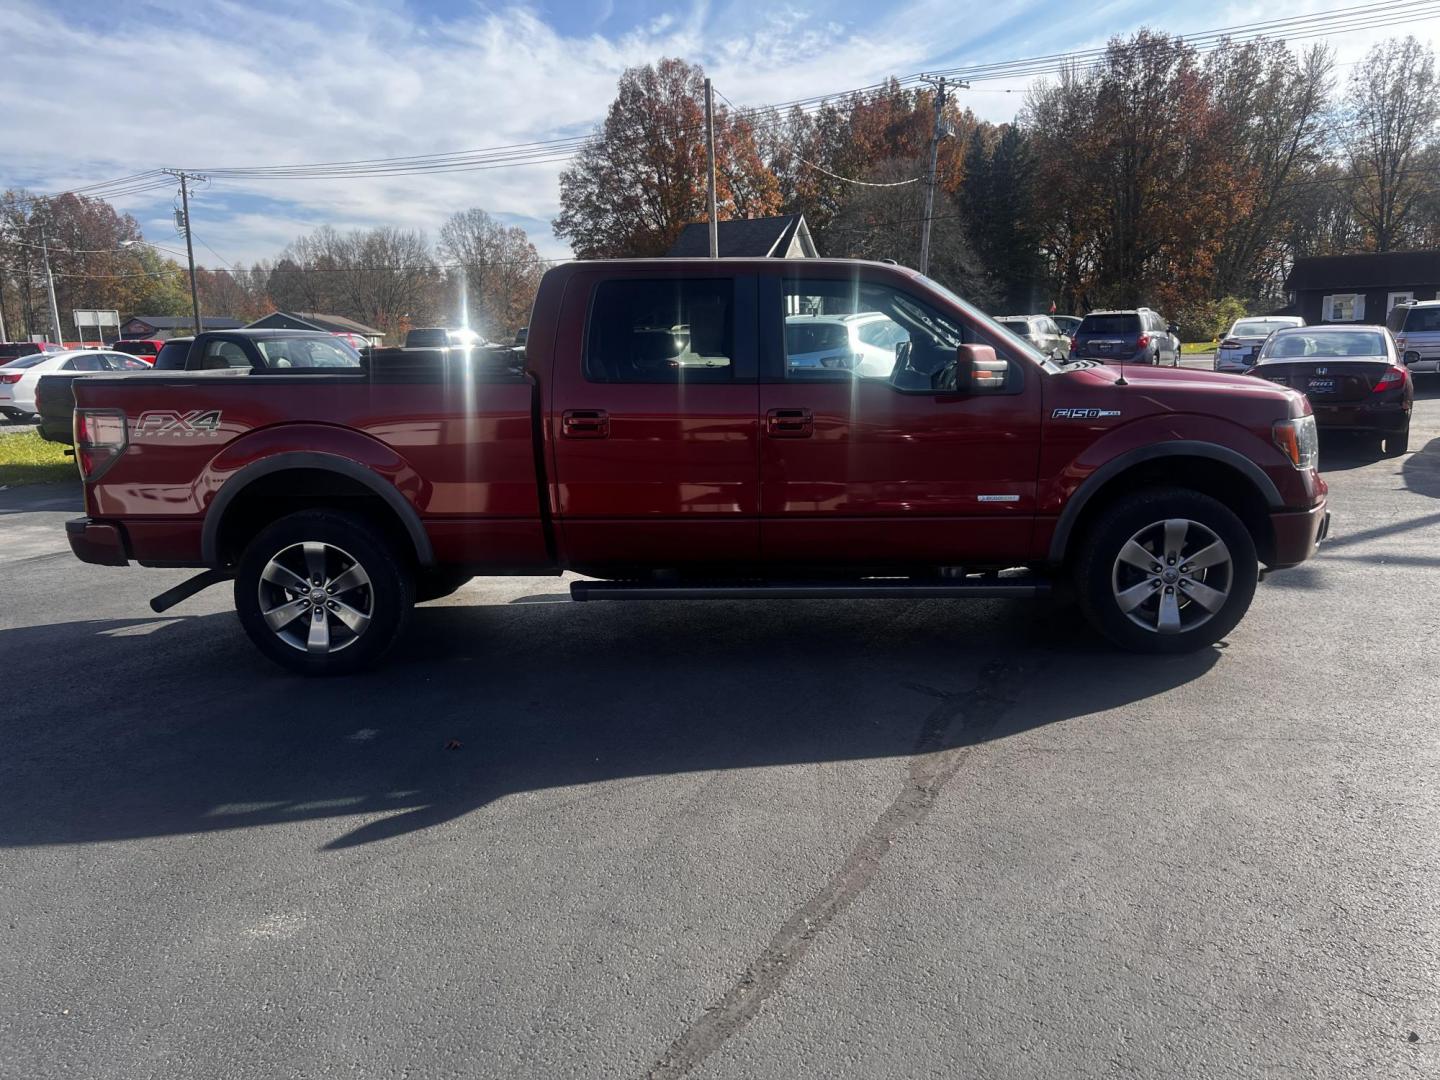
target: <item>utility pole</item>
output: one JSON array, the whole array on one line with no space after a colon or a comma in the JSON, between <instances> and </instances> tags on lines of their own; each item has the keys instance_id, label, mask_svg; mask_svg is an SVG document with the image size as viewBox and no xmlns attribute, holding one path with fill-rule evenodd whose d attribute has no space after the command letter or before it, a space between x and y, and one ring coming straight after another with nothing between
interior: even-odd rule
<instances>
[{"instance_id":1,"label":"utility pole","mask_svg":"<svg viewBox=\"0 0 1440 1080\"><path fill-rule=\"evenodd\" d=\"M929 165L926 178L926 191L920 244L919 269L922 274L928 274L935 189L937 185L938 149L941 138L954 134L948 130L944 117L944 108L948 100L946 92L947 84L945 77L941 76L936 79L926 77L923 81L935 87L934 122L930 150ZM968 82L958 82L953 85L961 88L968 88Z\"/></svg>"},{"instance_id":2,"label":"utility pole","mask_svg":"<svg viewBox=\"0 0 1440 1080\"><path fill-rule=\"evenodd\" d=\"M52 273L48 256L48 242L43 221L41 225L42 253L46 276L51 320L55 335L55 344L63 344L63 330L61 326Z\"/></svg>"},{"instance_id":3,"label":"utility pole","mask_svg":"<svg viewBox=\"0 0 1440 1080\"><path fill-rule=\"evenodd\" d=\"M713 111L713 95L711 79L707 77L704 82L708 188L708 218L709 252L710 258L718 258L718 224L716 194L716 174Z\"/></svg>"},{"instance_id":4,"label":"utility pole","mask_svg":"<svg viewBox=\"0 0 1440 1080\"><path fill-rule=\"evenodd\" d=\"M191 221L188 206L188 190L187 181L192 178L186 173L182 171L171 173L180 179L183 221L192 299L192 310L196 333L204 332L198 297L192 235Z\"/></svg>"},{"instance_id":5,"label":"utility pole","mask_svg":"<svg viewBox=\"0 0 1440 1080\"><path fill-rule=\"evenodd\" d=\"M6 330L6 326L4 318L4 308L5 304L4 291L4 272L0 269L0 342L4 342L9 340Z\"/></svg>"}]
</instances>

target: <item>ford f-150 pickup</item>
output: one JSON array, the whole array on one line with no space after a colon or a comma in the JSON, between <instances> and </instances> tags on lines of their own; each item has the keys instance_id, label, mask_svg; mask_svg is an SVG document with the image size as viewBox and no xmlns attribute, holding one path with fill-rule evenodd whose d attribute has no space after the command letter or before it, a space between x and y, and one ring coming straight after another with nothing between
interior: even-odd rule
<instances>
[{"instance_id":1,"label":"ford f-150 pickup","mask_svg":"<svg viewBox=\"0 0 1440 1080\"><path fill-rule=\"evenodd\" d=\"M1103 634L1122 647L1149 652L1193 651L1230 633L1250 605L1260 569L1291 567L1310 556L1329 524L1313 416L1303 395L1253 378L1200 371L1053 363L937 283L897 266L843 260L675 260L575 262L550 270L540 285L520 362L494 363L466 351L373 350L361 369L206 379L188 373L97 376L76 382L75 442L87 516L67 523L72 550L92 564L205 568L203 573L151 602L160 611L206 585L231 578L240 621L257 646L280 664L311 674L346 672L372 665L403 630L414 603L449 593L473 575L579 572L574 600L686 598L905 598L1033 596L1064 588ZM895 353L888 373L844 351L791 364L796 316L860 314Z\"/></svg>"}]
</instances>

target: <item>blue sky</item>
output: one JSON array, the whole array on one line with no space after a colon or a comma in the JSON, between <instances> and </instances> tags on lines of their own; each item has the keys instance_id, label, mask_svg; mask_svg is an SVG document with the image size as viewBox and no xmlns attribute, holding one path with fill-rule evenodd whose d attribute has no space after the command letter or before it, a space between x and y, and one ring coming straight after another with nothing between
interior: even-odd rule
<instances>
[{"instance_id":1,"label":"blue sky","mask_svg":"<svg viewBox=\"0 0 1440 1080\"><path fill-rule=\"evenodd\" d=\"M1184 33L1339 6L1347 0L1209 5L1178 2L1022 0L999 4L955 1L759 0L664 5L633 0L546 0L525 4L447 0L84 0L0 0L0 28L11 56L68 58L56 69L37 63L0 66L0 186L51 192L158 167L211 168L437 153L587 133L602 116L623 68L671 54L702 63L728 99L745 106L812 96L941 66L1012 59L1090 47L1144 25ZM216 181L198 193L193 208L200 257L211 263L272 257L294 236L326 223L341 228L389 224L435 231L449 212L477 205L526 228L544 255L567 254L550 232L561 162L518 168L358 180ZM170 191L116 199L158 244L174 242ZM1025 81L976 84L965 101L984 118L1009 119L1024 101ZM1407 29L1395 27L1333 41L1342 63L1356 60L1375 39ZM1440 20L1410 28L1433 43Z\"/></svg>"}]
</instances>

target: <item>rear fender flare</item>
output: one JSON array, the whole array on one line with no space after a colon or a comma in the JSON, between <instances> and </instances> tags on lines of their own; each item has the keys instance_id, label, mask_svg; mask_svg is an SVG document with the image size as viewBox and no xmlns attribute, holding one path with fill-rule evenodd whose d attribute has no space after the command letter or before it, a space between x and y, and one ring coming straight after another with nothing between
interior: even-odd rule
<instances>
[{"instance_id":1,"label":"rear fender flare","mask_svg":"<svg viewBox=\"0 0 1440 1080\"><path fill-rule=\"evenodd\" d=\"M417 562L422 566L434 565L434 554L430 539L416 508L389 479L355 460L337 454L312 451L287 451L269 455L244 465L223 481L206 510L201 539L202 559L207 566L220 565L220 534L227 508L253 481L278 472L297 469L327 471L357 482L378 496L396 515L412 544Z\"/></svg>"}]
</instances>

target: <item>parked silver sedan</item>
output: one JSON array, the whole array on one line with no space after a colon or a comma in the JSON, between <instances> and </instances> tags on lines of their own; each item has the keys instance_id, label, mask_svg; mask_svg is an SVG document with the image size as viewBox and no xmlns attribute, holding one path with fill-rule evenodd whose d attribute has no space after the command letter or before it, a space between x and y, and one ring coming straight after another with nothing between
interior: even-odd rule
<instances>
[{"instance_id":1,"label":"parked silver sedan","mask_svg":"<svg viewBox=\"0 0 1440 1080\"><path fill-rule=\"evenodd\" d=\"M1250 371L1262 346L1270 335L1277 330L1306 326L1302 318L1290 316L1266 316L1245 318L1236 321L1222 339L1217 350L1214 368L1217 372L1244 373Z\"/></svg>"}]
</instances>

